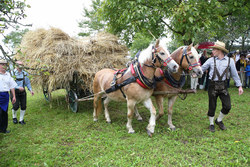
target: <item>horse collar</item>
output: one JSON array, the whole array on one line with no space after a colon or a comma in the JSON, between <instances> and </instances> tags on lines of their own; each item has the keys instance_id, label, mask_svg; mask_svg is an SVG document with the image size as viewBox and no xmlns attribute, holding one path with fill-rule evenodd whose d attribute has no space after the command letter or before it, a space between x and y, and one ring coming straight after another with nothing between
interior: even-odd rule
<instances>
[{"instance_id":1,"label":"horse collar","mask_svg":"<svg viewBox=\"0 0 250 167\"><path fill-rule=\"evenodd\" d=\"M144 76L143 72L139 63L140 62L136 62L134 65L133 62L130 66L131 71L132 75L136 78L136 82L142 87L146 89L153 89L155 86L155 81L154 79L151 81L152 80Z\"/></svg>"},{"instance_id":2,"label":"horse collar","mask_svg":"<svg viewBox=\"0 0 250 167\"><path fill-rule=\"evenodd\" d=\"M172 87L177 88L182 88L184 86L185 82L185 75L181 75L181 76L180 80L175 80L171 74L167 71L164 71L160 69L161 77L157 78L157 82L158 81L164 80L165 83Z\"/></svg>"}]
</instances>

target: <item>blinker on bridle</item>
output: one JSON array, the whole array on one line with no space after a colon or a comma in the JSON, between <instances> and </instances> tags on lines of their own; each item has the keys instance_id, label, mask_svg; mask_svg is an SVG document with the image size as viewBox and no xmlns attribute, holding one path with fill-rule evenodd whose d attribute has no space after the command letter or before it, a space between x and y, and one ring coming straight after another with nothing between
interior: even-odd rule
<instances>
[{"instance_id":1,"label":"blinker on bridle","mask_svg":"<svg viewBox=\"0 0 250 167\"><path fill-rule=\"evenodd\" d=\"M157 63L156 62L157 59L161 64L162 64L164 65L160 67L166 67L167 66L167 62L168 63L173 59L169 56L166 60L162 60L159 56L157 52L157 47L156 49L153 45L152 48L152 63L153 65L151 65L143 64L146 65L148 67L158 68L153 64Z\"/></svg>"},{"instance_id":2,"label":"blinker on bridle","mask_svg":"<svg viewBox=\"0 0 250 167\"><path fill-rule=\"evenodd\" d=\"M182 66L182 64L184 57L185 57L187 61L189 66L188 67L186 70L190 70L190 71L194 68L192 67L200 66L200 63L196 61L195 63L191 64L188 58L189 53L187 53L187 47L184 47L184 49L180 63L180 66Z\"/></svg>"}]
</instances>

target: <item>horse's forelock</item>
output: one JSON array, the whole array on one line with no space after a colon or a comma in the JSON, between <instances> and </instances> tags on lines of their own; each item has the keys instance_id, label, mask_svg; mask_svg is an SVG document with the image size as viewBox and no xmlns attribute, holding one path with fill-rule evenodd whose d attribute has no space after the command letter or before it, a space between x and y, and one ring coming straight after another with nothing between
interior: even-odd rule
<instances>
[{"instance_id":1,"label":"horse's forelock","mask_svg":"<svg viewBox=\"0 0 250 167\"><path fill-rule=\"evenodd\" d=\"M166 44L164 43L161 45L160 45L164 50L167 54L169 58L170 54L170 53L168 49Z\"/></svg>"},{"instance_id":2,"label":"horse's forelock","mask_svg":"<svg viewBox=\"0 0 250 167\"><path fill-rule=\"evenodd\" d=\"M152 49L154 45L155 44L150 44L149 47L142 51L141 52L139 58L139 62L142 63L146 62L148 59L152 59ZM167 50L167 46L165 42L161 40L160 41L159 46L157 47L162 47L167 54L167 57L171 56L170 55L170 53L168 49Z\"/></svg>"}]
</instances>

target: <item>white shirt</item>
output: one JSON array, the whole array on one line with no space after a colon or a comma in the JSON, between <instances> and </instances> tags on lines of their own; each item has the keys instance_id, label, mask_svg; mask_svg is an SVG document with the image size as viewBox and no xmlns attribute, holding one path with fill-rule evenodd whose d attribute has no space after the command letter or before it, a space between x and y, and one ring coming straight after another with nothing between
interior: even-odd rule
<instances>
[{"instance_id":1,"label":"white shirt","mask_svg":"<svg viewBox=\"0 0 250 167\"><path fill-rule=\"evenodd\" d=\"M5 74L0 73L0 92L5 92L9 91L17 86L17 84L14 80L7 71Z\"/></svg>"},{"instance_id":2,"label":"white shirt","mask_svg":"<svg viewBox=\"0 0 250 167\"><path fill-rule=\"evenodd\" d=\"M232 78L233 78L235 82L237 87L240 86L242 86L242 84L241 82L235 66L235 64L232 58L230 58L230 62L229 66L230 68L229 73ZM229 57L225 56L224 58L220 59L217 57L215 58L216 62L216 67L220 75L222 75L222 74L227 67L228 65L228 61ZM203 72L209 69L209 79L211 80L213 76L214 70L214 57L210 57L202 66L202 68ZM214 79L214 81L218 81L218 76L216 75ZM226 75L224 75L222 79L223 81L226 80Z\"/></svg>"},{"instance_id":3,"label":"white shirt","mask_svg":"<svg viewBox=\"0 0 250 167\"><path fill-rule=\"evenodd\" d=\"M237 54L235 57L235 62L237 62L240 58L240 54Z\"/></svg>"}]
</instances>

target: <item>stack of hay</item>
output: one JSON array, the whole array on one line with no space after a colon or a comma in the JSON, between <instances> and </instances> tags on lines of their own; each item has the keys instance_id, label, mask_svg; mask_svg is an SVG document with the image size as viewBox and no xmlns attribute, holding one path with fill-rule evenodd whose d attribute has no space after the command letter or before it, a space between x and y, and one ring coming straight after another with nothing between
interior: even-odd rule
<instances>
[{"instance_id":1,"label":"stack of hay","mask_svg":"<svg viewBox=\"0 0 250 167\"><path fill-rule=\"evenodd\" d=\"M75 39L70 37L70 36L59 29L53 28L48 30L42 29L38 29L34 31L30 31L25 34L20 45L20 51L16 58L23 61L26 67L38 69L37 71L40 75L35 75L32 80L33 84L40 86L46 86L50 92L59 88L67 88L73 79L73 73L78 71L78 78L85 83L80 85L80 89L92 91L92 85L95 73L104 68L124 68L127 60L126 57L128 53L128 50L126 46L119 44L117 36L107 33L100 33L93 37L86 37L82 39Z\"/></svg>"}]
</instances>

